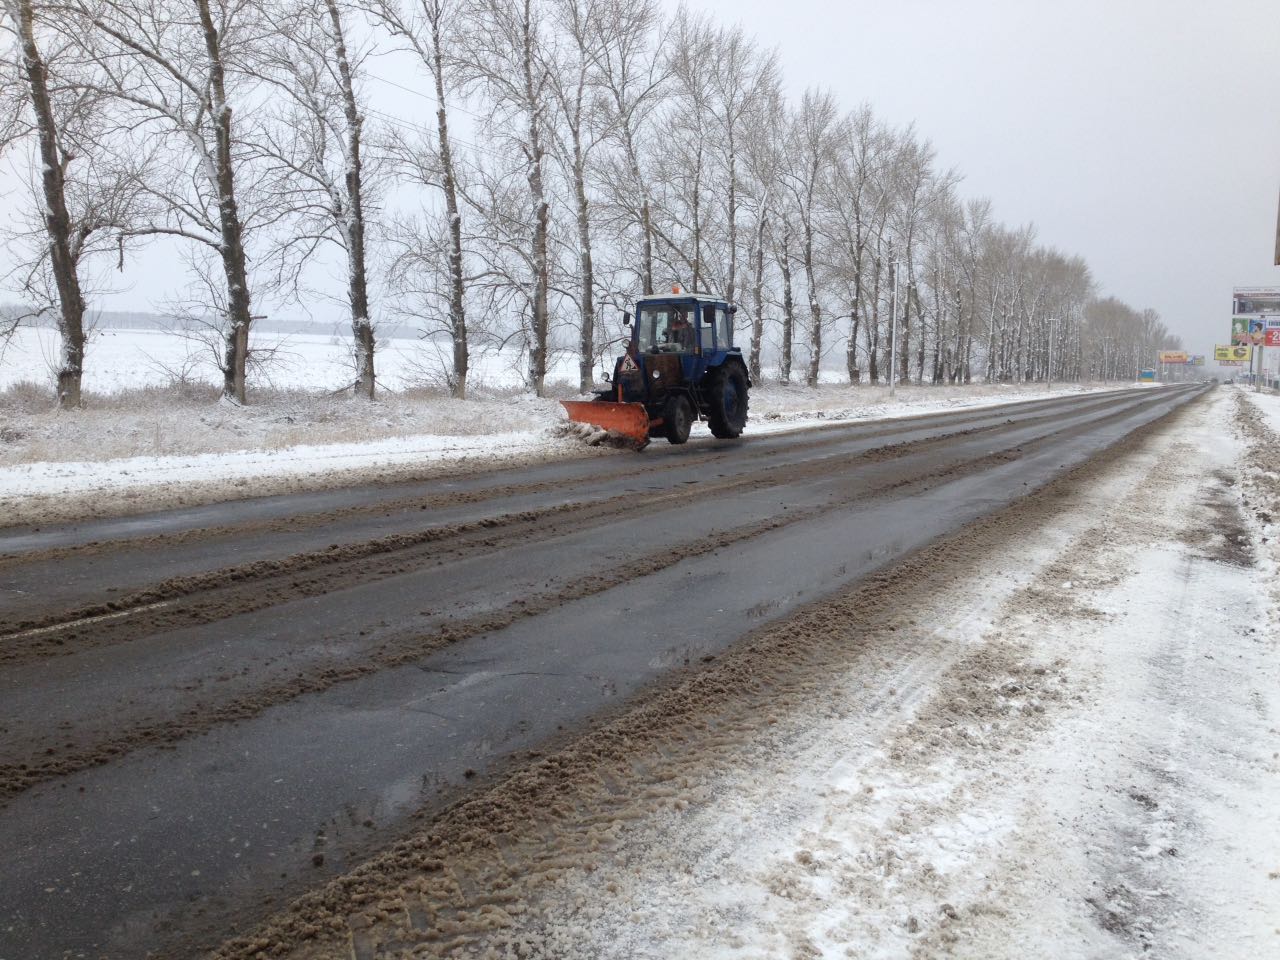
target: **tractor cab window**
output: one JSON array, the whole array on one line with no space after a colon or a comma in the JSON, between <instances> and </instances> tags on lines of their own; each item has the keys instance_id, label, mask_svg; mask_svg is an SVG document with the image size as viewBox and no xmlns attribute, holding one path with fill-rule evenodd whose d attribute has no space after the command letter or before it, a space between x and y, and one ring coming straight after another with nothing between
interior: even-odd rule
<instances>
[{"instance_id":1,"label":"tractor cab window","mask_svg":"<svg viewBox=\"0 0 1280 960\"><path fill-rule=\"evenodd\" d=\"M692 352L696 341L693 325L694 311L691 305L655 305L642 307L638 313L638 347L641 352L649 353L678 352Z\"/></svg>"},{"instance_id":2,"label":"tractor cab window","mask_svg":"<svg viewBox=\"0 0 1280 960\"><path fill-rule=\"evenodd\" d=\"M700 309L700 319L698 331L700 344L703 351L709 352L715 349L715 343L714 336L717 316L716 309L711 305L703 304Z\"/></svg>"},{"instance_id":3,"label":"tractor cab window","mask_svg":"<svg viewBox=\"0 0 1280 960\"><path fill-rule=\"evenodd\" d=\"M703 308L703 325L699 331L704 351L711 349L727 349L733 346L733 318L725 308L714 306L704 303ZM713 328L716 333L716 339L712 340L712 332Z\"/></svg>"},{"instance_id":4,"label":"tractor cab window","mask_svg":"<svg viewBox=\"0 0 1280 960\"><path fill-rule=\"evenodd\" d=\"M704 305L702 309L703 322L705 326L701 332L702 336L701 340L704 350L713 350L712 328L715 333L714 349L725 350L732 346L732 320L728 311L723 307L718 306Z\"/></svg>"}]
</instances>

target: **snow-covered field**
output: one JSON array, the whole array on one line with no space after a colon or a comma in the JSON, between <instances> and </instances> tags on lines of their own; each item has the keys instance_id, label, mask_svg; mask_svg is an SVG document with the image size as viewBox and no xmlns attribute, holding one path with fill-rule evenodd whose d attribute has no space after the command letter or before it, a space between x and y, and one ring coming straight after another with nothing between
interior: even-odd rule
<instances>
[{"instance_id":1,"label":"snow-covered field","mask_svg":"<svg viewBox=\"0 0 1280 960\"><path fill-rule=\"evenodd\" d=\"M163 386L175 381L213 385L221 382L213 351L204 344L164 330L104 329L92 333L87 352L83 389L91 393L108 394L145 386ZM349 340L336 335L254 333L252 348L272 357L251 379L250 390L331 392L349 386L355 378ZM389 338L378 341L378 377L383 388L396 392L439 383L440 356L430 343L414 339ZM43 386L53 383L59 340L52 328L21 328L0 358L0 391L19 382L33 382ZM470 378L476 389L501 388L520 382L519 357L512 353L478 354L474 357ZM576 359L566 355L553 364L550 380L576 381Z\"/></svg>"},{"instance_id":2,"label":"snow-covered field","mask_svg":"<svg viewBox=\"0 0 1280 960\"><path fill-rule=\"evenodd\" d=\"M544 812L523 808L518 833L503 832L503 794L476 807L487 818L462 825L460 849L427 847L445 865L377 886L378 865L361 873L361 896L372 903L352 949L380 955L576 958L1009 958L1280 958L1280 617L1274 508L1280 489L1280 436L1265 421L1280 414L1280 397L1252 398L1228 387L1177 414L1169 425L1014 509L977 525L936 556L907 562L894 578L816 606L715 667L706 685L693 680L669 695L675 705L704 690L697 714L641 737L623 721L595 744L548 760ZM439 938L408 935L426 905ZM531 775L511 796L536 806L540 781ZM748 683L718 684L716 671L750 674ZM630 742L622 762L612 762L605 743ZM337 952L302 946L296 957L347 956Z\"/></svg>"},{"instance_id":3,"label":"snow-covered field","mask_svg":"<svg viewBox=\"0 0 1280 960\"><path fill-rule=\"evenodd\" d=\"M339 339L297 335L283 340L283 356L268 386L260 383L243 409L218 403L212 366L193 371L183 365L191 344L168 332L106 329L96 336L86 375L89 403L84 410L63 414L51 408L45 380L54 345L50 330L22 329L0 364L0 509L14 523L291 491L368 479L386 479L608 453L565 435L560 404L522 391L516 358L498 355L479 363L470 400L454 401L437 389L407 387L421 380L421 346L415 341L388 341L383 354L383 383L391 388L372 404L326 393L350 381L344 370L346 347ZM1045 396L1043 386L902 387L891 400L886 387L825 385L814 391L800 386L765 385L752 392L748 436L842 421L903 416ZM557 396L576 395L568 384L577 369L569 359L556 368ZM1113 385L1058 386L1053 393L1117 387ZM705 424L697 424L693 437L709 438Z\"/></svg>"}]
</instances>

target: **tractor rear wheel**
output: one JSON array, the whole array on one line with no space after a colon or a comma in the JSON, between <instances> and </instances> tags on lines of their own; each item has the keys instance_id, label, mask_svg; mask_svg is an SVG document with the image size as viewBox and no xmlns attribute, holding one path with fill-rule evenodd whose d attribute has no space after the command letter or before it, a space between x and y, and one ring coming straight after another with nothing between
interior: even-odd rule
<instances>
[{"instance_id":1,"label":"tractor rear wheel","mask_svg":"<svg viewBox=\"0 0 1280 960\"><path fill-rule=\"evenodd\" d=\"M665 407L663 419L664 434L670 443L679 445L686 442L690 434L693 416L692 406L687 398L682 395L677 395L670 398Z\"/></svg>"},{"instance_id":2,"label":"tractor rear wheel","mask_svg":"<svg viewBox=\"0 0 1280 960\"><path fill-rule=\"evenodd\" d=\"M748 389L746 375L737 364L727 364L712 371L708 380L705 394L708 407L707 418L712 433L716 438L731 439L740 436L746 424L748 405Z\"/></svg>"}]
</instances>

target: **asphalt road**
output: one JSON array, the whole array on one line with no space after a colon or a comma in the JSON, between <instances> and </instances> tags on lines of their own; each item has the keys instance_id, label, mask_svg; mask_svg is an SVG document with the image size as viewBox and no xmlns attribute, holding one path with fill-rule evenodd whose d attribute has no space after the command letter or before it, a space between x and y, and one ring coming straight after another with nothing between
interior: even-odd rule
<instances>
[{"instance_id":1,"label":"asphalt road","mask_svg":"<svg viewBox=\"0 0 1280 960\"><path fill-rule=\"evenodd\" d=\"M713 442L442 480L262 499L52 528L0 532L0 959L181 954L217 941L402 835L411 824L552 739L568 737L661 679L1036 488L1202 393L1201 387L1096 394L727 442Z\"/></svg>"}]
</instances>

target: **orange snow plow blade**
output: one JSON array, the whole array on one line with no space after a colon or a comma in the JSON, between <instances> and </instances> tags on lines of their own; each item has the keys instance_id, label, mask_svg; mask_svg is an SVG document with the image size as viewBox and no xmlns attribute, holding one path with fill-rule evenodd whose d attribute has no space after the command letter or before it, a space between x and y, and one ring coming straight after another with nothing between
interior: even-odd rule
<instances>
[{"instance_id":1,"label":"orange snow plow blade","mask_svg":"<svg viewBox=\"0 0 1280 960\"><path fill-rule=\"evenodd\" d=\"M639 450L647 444L649 439L650 421L643 404L600 401L560 401L570 419L575 422L589 424L633 440Z\"/></svg>"}]
</instances>

